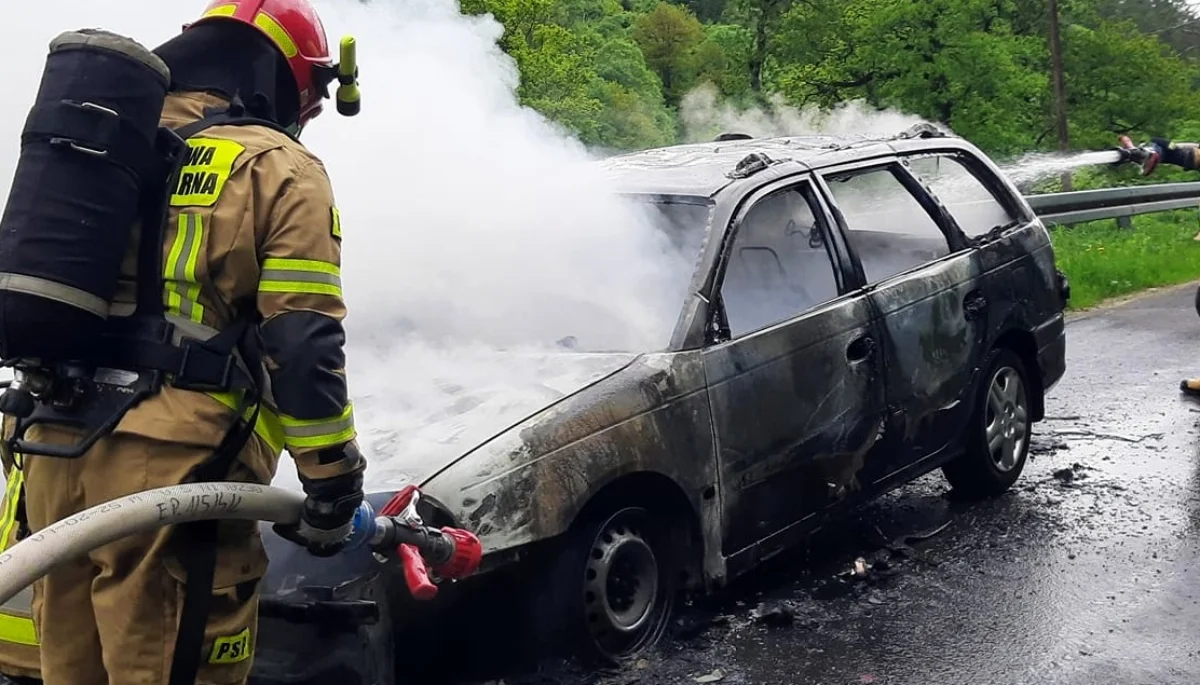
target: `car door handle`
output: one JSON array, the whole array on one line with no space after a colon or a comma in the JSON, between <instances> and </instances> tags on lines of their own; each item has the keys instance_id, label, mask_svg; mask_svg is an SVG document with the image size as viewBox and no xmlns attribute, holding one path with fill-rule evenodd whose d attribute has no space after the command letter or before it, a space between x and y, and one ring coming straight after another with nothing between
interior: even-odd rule
<instances>
[{"instance_id":1,"label":"car door handle","mask_svg":"<svg viewBox=\"0 0 1200 685\"><path fill-rule=\"evenodd\" d=\"M873 338L869 336L863 336L851 342L847 349L846 355L848 360L852 362L860 362L870 357L873 353L875 349L875 342Z\"/></svg>"},{"instance_id":2,"label":"car door handle","mask_svg":"<svg viewBox=\"0 0 1200 685\"><path fill-rule=\"evenodd\" d=\"M988 304L988 299L981 293L977 291L968 294L964 299L963 304L963 313L964 317L967 321L971 321L979 317L986 309Z\"/></svg>"}]
</instances>

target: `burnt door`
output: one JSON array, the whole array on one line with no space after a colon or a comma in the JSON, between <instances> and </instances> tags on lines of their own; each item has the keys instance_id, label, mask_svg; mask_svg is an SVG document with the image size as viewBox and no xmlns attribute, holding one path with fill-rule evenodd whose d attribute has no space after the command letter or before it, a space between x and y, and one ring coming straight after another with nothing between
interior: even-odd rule
<instances>
[{"instance_id":1,"label":"burnt door","mask_svg":"<svg viewBox=\"0 0 1200 685\"><path fill-rule=\"evenodd\" d=\"M972 252L916 180L898 161L823 176L849 245L859 261L872 302L886 328L887 400L892 413L885 458L870 464L866 474L876 482L947 447L965 425L971 376L982 354L987 301L977 274Z\"/></svg>"},{"instance_id":2,"label":"burnt door","mask_svg":"<svg viewBox=\"0 0 1200 685\"><path fill-rule=\"evenodd\" d=\"M722 475L725 553L730 556L856 491L858 472L875 443L883 412L879 339L866 295L859 291L846 292L831 248L828 229L809 182L793 182L760 190L735 219L732 234L726 241L714 288L725 328L721 341L706 348L704 358Z\"/></svg>"}]
</instances>

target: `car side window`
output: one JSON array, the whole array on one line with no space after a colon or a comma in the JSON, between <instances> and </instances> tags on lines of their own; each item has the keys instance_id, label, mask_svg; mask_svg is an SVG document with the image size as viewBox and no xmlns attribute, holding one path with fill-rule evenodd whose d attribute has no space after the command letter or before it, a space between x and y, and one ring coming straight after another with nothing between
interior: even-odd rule
<instances>
[{"instance_id":1,"label":"car side window","mask_svg":"<svg viewBox=\"0 0 1200 685\"><path fill-rule=\"evenodd\" d=\"M961 160L953 156L944 154L916 156L909 159L911 170L928 185L960 227L967 237L977 237L987 234L996 227L1012 225L1017 219Z\"/></svg>"},{"instance_id":2,"label":"car side window","mask_svg":"<svg viewBox=\"0 0 1200 685\"><path fill-rule=\"evenodd\" d=\"M773 192L753 205L736 228L727 256L727 262L720 291L731 335L735 338L793 318L816 306L838 297L839 293L833 265L827 246L827 228L814 209L811 184L804 183Z\"/></svg>"},{"instance_id":3,"label":"car side window","mask_svg":"<svg viewBox=\"0 0 1200 685\"><path fill-rule=\"evenodd\" d=\"M825 177L834 200L844 216L848 241L858 256L869 283L877 282L950 254L950 245L943 231L917 199L903 184L892 166L835 174Z\"/></svg>"}]
</instances>

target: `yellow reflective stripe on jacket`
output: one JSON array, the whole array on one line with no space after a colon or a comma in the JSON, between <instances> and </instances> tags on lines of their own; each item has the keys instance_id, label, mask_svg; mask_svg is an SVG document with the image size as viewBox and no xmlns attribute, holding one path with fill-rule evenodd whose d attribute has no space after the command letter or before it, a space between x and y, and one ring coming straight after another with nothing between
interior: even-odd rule
<instances>
[{"instance_id":1,"label":"yellow reflective stripe on jacket","mask_svg":"<svg viewBox=\"0 0 1200 685\"><path fill-rule=\"evenodd\" d=\"M200 285L195 274L203 237L203 219L198 215L185 212L178 216L178 230L164 266L165 305L169 314L177 315L199 324L203 321L204 307L199 303Z\"/></svg>"},{"instance_id":2,"label":"yellow reflective stripe on jacket","mask_svg":"<svg viewBox=\"0 0 1200 685\"><path fill-rule=\"evenodd\" d=\"M339 267L335 264L315 260L278 258L268 258L263 261L259 288L260 292L315 294L322 294L340 297L342 293Z\"/></svg>"},{"instance_id":3,"label":"yellow reflective stripe on jacket","mask_svg":"<svg viewBox=\"0 0 1200 685\"><path fill-rule=\"evenodd\" d=\"M16 510L18 503L20 488L23 481L23 471L13 467L9 473L5 490L4 505L0 520L0 551L7 550L16 522Z\"/></svg>"},{"instance_id":4,"label":"yellow reflective stripe on jacket","mask_svg":"<svg viewBox=\"0 0 1200 685\"><path fill-rule=\"evenodd\" d=\"M31 588L25 588L0 607L0 641L31 646L39 646L36 629L30 614ZM23 481L23 471L13 467L9 472L5 490L4 506L0 518L0 551L7 549L10 545L16 524L16 513L21 485Z\"/></svg>"},{"instance_id":5,"label":"yellow reflective stripe on jacket","mask_svg":"<svg viewBox=\"0 0 1200 685\"><path fill-rule=\"evenodd\" d=\"M265 406L260 406L259 412L253 431L266 442L275 454L281 453L285 445L284 432L279 417ZM231 410L236 410L240 402L240 394L232 392L220 393L210 392L206 394L220 402ZM243 418L249 418L253 411L253 407L248 407L243 413Z\"/></svg>"},{"instance_id":6,"label":"yellow reflective stripe on jacket","mask_svg":"<svg viewBox=\"0 0 1200 685\"><path fill-rule=\"evenodd\" d=\"M36 629L32 618L4 613L0 610L0 641L36 647L39 646Z\"/></svg>"},{"instance_id":7,"label":"yellow reflective stripe on jacket","mask_svg":"<svg viewBox=\"0 0 1200 685\"><path fill-rule=\"evenodd\" d=\"M318 449L342 444L354 438L356 434L354 425L352 404L348 404L341 415L325 419L309 420L301 420L280 414L286 447L298 449Z\"/></svg>"}]
</instances>

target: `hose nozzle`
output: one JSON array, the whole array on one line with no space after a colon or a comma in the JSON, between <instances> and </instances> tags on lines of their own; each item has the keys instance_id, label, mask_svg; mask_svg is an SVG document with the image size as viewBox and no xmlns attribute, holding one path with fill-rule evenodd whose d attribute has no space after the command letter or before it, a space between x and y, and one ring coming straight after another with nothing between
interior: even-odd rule
<instances>
[{"instance_id":1,"label":"hose nozzle","mask_svg":"<svg viewBox=\"0 0 1200 685\"><path fill-rule=\"evenodd\" d=\"M359 113L361 104L361 95L357 80L358 76L358 71L356 55L356 39L352 36L345 36L341 39L340 48L340 61L337 67L337 79L340 84L336 91L337 111L344 116L354 116Z\"/></svg>"},{"instance_id":2,"label":"hose nozzle","mask_svg":"<svg viewBox=\"0 0 1200 685\"><path fill-rule=\"evenodd\" d=\"M1162 151L1158 145L1153 143L1142 146L1135 145L1128 136L1123 135L1119 137L1120 146L1117 148L1120 158L1117 164L1131 163L1141 166L1141 176L1148 176L1158 164L1162 155Z\"/></svg>"}]
</instances>

